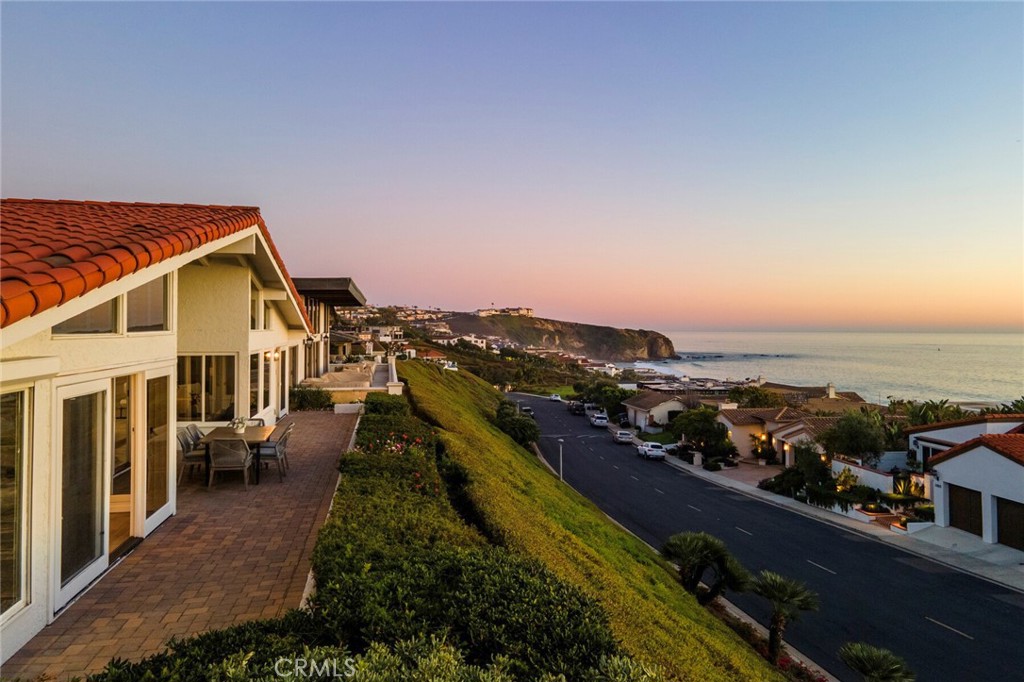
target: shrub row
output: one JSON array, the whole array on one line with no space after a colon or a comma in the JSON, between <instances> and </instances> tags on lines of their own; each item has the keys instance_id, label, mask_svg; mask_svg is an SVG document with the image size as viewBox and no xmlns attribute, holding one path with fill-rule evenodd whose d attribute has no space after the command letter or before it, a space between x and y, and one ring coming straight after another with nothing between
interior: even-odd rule
<instances>
[{"instance_id":1,"label":"shrub row","mask_svg":"<svg viewBox=\"0 0 1024 682\"><path fill-rule=\"evenodd\" d=\"M462 519L451 504L428 435L409 438L409 430L419 434L427 426L395 410L383 415L368 414L360 428L375 435L361 438L359 451L343 455L339 467L342 474L333 514L320 533L312 561L317 587L310 606L330 634L360 652L375 643L390 645L440 633L474 665L486 665L500 657L503 671L514 679L533 679L546 674L564 674L570 679L589 679L603 659L619 653L602 608L580 591L557 578L540 563L488 544L484 536ZM391 427L404 427L400 434Z\"/></svg>"}]
</instances>

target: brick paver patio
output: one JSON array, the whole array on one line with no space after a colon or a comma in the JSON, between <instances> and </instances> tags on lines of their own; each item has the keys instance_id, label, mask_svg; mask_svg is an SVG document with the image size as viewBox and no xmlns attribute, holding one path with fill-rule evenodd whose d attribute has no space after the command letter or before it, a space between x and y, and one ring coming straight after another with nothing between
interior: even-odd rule
<instances>
[{"instance_id":1,"label":"brick paver patio","mask_svg":"<svg viewBox=\"0 0 1024 682\"><path fill-rule=\"evenodd\" d=\"M350 442L357 416L328 413L297 413L285 419L297 423L289 443L290 470L282 483L274 465L263 471L261 485L244 490L240 473L220 473L208 491L200 474L191 482L186 478L178 490L178 513L160 527L3 666L3 677L59 679L101 670L113 656L135 661L162 650L172 636L186 636L255 619L273 617L300 605L309 570L310 558L318 529L323 525L337 481L336 460Z\"/></svg>"}]
</instances>

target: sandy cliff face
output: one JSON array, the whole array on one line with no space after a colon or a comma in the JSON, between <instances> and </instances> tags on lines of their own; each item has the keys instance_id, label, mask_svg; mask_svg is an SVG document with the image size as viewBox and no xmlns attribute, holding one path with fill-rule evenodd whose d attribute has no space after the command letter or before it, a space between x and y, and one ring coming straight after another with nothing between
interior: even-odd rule
<instances>
[{"instance_id":1,"label":"sandy cliff face","mask_svg":"<svg viewBox=\"0 0 1024 682\"><path fill-rule=\"evenodd\" d=\"M655 331L624 329L548 319L508 316L494 316L482 318L469 314L459 314L449 321L452 331L461 334L493 335L507 338L517 343L580 354L596 360L624 362L638 360L652 360L674 358L676 354L672 343L667 337Z\"/></svg>"}]
</instances>

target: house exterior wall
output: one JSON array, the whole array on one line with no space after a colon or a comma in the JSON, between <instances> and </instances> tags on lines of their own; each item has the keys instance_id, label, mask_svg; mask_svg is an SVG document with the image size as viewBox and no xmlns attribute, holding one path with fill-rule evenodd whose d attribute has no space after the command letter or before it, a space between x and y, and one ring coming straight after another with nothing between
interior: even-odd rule
<instances>
[{"instance_id":1,"label":"house exterior wall","mask_svg":"<svg viewBox=\"0 0 1024 682\"><path fill-rule=\"evenodd\" d=\"M669 423L669 412L677 412L682 411L686 408L680 401L672 400L652 408L649 412L653 417L656 424L661 425L665 425Z\"/></svg>"},{"instance_id":2,"label":"house exterior wall","mask_svg":"<svg viewBox=\"0 0 1024 682\"><path fill-rule=\"evenodd\" d=\"M736 447L741 458L752 458L751 436L755 434L759 436L764 433L762 425L758 424L752 425L734 425L725 417L718 415L717 421L723 424L728 428L730 433L729 437Z\"/></svg>"},{"instance_id":3,"label":"house exterior wall","mask_svg":"<svg viewBox=\"0 0 1024 682\"><path fill-rule=\"evenodd\" d=\"M937 474L934 484L934 500L936 507L936 524L942 526L949 526L949 483L982 492L983 541L995 544L998 534L996 523L996 496L1024 504L1024 467L985 447L981 446L933 466Z\"/></svg>"}]
</instances>

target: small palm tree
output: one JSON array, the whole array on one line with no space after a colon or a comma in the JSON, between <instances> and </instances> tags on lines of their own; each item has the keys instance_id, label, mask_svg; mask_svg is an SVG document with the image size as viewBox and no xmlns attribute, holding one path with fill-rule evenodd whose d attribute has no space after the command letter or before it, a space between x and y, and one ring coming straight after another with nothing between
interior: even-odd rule
<instances>
[{"instance_id":1,"label":"small palm tree","mask_svg":"<svg viewBox=\"0 0 1024 682\"><path fill-rule=\"evenodd\" d=\"M728 551L723 541L711 535L701 532L688 532L672 536L663 547L662 552L665 557L677 564L680 578L684 588L692 594L696 595L700 604L709 604L727 589L739 592L747 589L751 579L749 574L742 566ZM710 569L713 574L706 591L701 592L699 586L704 575Z\"/></svg>"},{"instance_id":2,"label":"small palm tree","mask_svg":"<svg viewBox=\"0 0 1024 682\"><path fill-rule=\"evenodd\" d=\"M903 660L890 651L860 642L856 643L851 642L843 645L839 651L840 658L852 669L863 676L865 682L914 682L916 677Z\"/></svg>"},{"instance_id":3,"label":"small palm tree","mask_svg":"<svg viewBox=\"0 0 1024 682\"><path fill-rule=\"evenodd\" d=\"M809 590L804 584L764 569L753 582L752 591L770 601L773 609L769 627L769 640L768 649L769 659L773 664L777 662L782 646L783 634L788 623L797 620L800 611L817 610L819 602L817 594Z\"/></svg>"}]
</instances>

